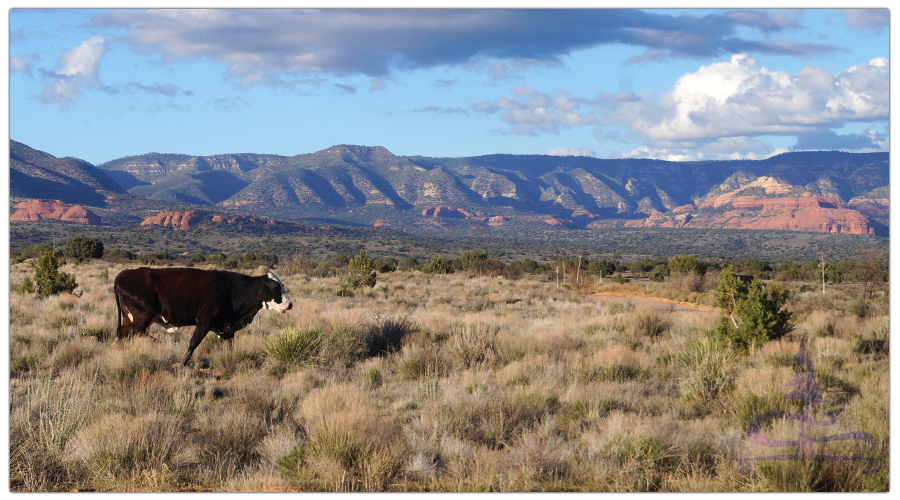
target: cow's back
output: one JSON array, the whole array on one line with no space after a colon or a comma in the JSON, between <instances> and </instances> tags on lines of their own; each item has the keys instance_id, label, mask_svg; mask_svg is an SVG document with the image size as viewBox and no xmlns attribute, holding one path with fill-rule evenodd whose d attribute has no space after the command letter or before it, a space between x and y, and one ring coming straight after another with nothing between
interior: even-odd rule
<instances>
[{"instance_id":1,"label":"cow's back","mask_svg":"<svg viewBox=\"0 0 900 500\"><path fill-rule=\"evenodd\" d=\"M212 286L217 272L188 268L161 268L157 269L143 267L121 271L115 281L116 293L123 297L125 304L130 303L139 307L162 315L168 323L177 326L186 326L195 324L198 312L204 304L216 299L216 289Z\"/></svg>"}]
</instances>

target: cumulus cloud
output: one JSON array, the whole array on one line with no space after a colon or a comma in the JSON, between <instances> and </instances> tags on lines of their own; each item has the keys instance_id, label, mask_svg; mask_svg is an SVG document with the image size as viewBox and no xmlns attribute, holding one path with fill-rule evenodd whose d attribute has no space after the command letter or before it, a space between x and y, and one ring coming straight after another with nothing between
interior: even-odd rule
<instances>
[{"instance_id":1,"label":"cumulus cloud","mask_svg":"<svg viewBox=\"0 0 900 500\"><path fill-rule=\"evenodd\" d=\"M658 103L645 99L623 103L606 116L606 124L623 124L635 134L660 147L698 147L724 137L809 134L827 128L837 128L849 122L866 122L887 120L889 116L889 65L886 58L878 58L859 64L833 75L823 69L808 66L795 73L768 70L747 54L733 55L730 61L711 64L679 78L671 90L663 94Z\"/></svg>"},{"instance_id":2,"label":"cumulus cloud","mask_svg":"<svg viewBox=\"0 0 900 500\"><path fill-rule=\"evenodd\" d=\"M166 60L202 57L227 65L229 74L243 85L266 84L276 85L287 75L300 73L353 74L383 77L394 71L478 63L495 75L505 75L509 69L561 64L563 57L579 49L617 43L646 48L653 57L714 57L735 52L758 52L792 55L823 55L841 49L837 46L787 41L758 40L739 37L736 31L744 26L767 34L798 28L800 14L789 12L737 11L709 15L661 14L628 9L546 10L514 9L430 9L222 10L157 9L146 11L116 11L94 17L91 24L101 27L116 26L127 29L127 39L141 51L156 51Z\"/></svg>"},{"instance_id":3,"label":"cumulus cloud","mask_svg":"<svg viewBox=\"0 0 900 500\"><path fill-rule=\"evenodd\" d=\"M596 157L597 155L593 150L581 148L574 148L565 147L561 148L556 148L551 150L544 153L544 155L557 156L577 156Z\"/></svg>"},{"instance_id":4,"label":"cumulus cloud","mask_svg":"<svg viewBox=\"0 0 900 500\"><path fill-rule=\"evenodd\" d=\"M100 84L98 76L101 61L106 51L106 42L101 36L95 36L83 42L76 47L64 53L57 61L58 69L54 72L45 72L45 83L43 92L39 99L48 103L57 103L64 109L69 107L79 96L82 88L86 86L95 86Z\"/></svg>"}]
</instances>

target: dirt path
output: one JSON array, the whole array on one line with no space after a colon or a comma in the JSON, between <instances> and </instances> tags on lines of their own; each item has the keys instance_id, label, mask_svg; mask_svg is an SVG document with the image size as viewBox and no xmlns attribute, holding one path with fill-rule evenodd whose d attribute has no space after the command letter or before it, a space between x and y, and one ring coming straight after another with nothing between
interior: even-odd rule
<instances>
[{"instance_id":1,"label":"dirt path","mask_svg":"<svg viewBox=\"0 0 900 500\"><path fill-rule=\"evenodd\" d=\"M624 305L629 302L636 307L658 309L662 310L683 311L706 313L716 312L716 308L708 306L676 301L669 299L634 293L617 292L615 293L599 293L588 296L586 300L603 304L619 303Z\"/></svg>"}]
</instances>

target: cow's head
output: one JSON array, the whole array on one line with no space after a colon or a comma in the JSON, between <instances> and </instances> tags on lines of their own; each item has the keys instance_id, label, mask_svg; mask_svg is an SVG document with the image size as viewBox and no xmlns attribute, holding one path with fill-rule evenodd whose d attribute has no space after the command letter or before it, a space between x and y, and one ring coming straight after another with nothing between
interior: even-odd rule
<instances>
[{"instance_id":1,"label":"cow's head","mask_svg":"<svg viewBox=\"0 0 900 500\"><path fill-rule=\"evenodd\" d=\"M263 309L274 310L283 313L292 308L292 303L286 292L282 283L274 273L268 271L267 278L275 282L271 288L274 292L271 300L265 301L263 303Z\"/></svg>"}]
</instances>

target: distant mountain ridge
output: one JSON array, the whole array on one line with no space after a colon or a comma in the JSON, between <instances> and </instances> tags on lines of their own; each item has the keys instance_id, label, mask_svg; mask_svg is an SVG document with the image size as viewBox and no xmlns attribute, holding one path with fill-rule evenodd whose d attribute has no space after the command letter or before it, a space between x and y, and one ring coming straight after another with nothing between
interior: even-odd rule
<instances>
[{"instance_id":1,"label":"distant mountain ridge","mask_svg":"<svg viewBox=\"0 0 900 500\"><path fill-rule=\"evenodd\" d=\"M57 158L47 153L36 150L16 141L10 140L10 196L32 198L59 199L75 204L104 205L106 197L118 194L127 194L126 190L115 181L104 171L85 161L72 157Z\"/></svg>"},{"instance_id":2,"label":"distant mountain ridge","mask_svg":"<svg viewBox=\"0 0 900 500\"><path fill-rule=\"evenodd\" d=\"M457 158L395 156L383 147L339 145L313 153L290 156L251 153L204 156L153 153L117 159L98 167L131 193L153 200L187 203L284 219L313 218L376 225L433 225L459 227L515 224L519 221L554 221L551 225L582 227L620 225L629 220L645 224L674 224L669 218L689 212L695 223L722 218L704 216L736 208L730 204L704 205L710 199L801 197L816 196L834 199L836 207L817 206L815 229L804 225L804 203L778 205L803 207L774 213L763 204L746 203L734 217L787 215L801 223L782 224L776 228L802 230L886 234L888 225L889 153L788 152L763 160L680 162L645 159L605 159L535 155L491 155ZM848 204L860 207L859 219ZM826 210L852 210L853 214ZM732 221L727 227L741 227Z\"/></svg>"}]
</instances>

